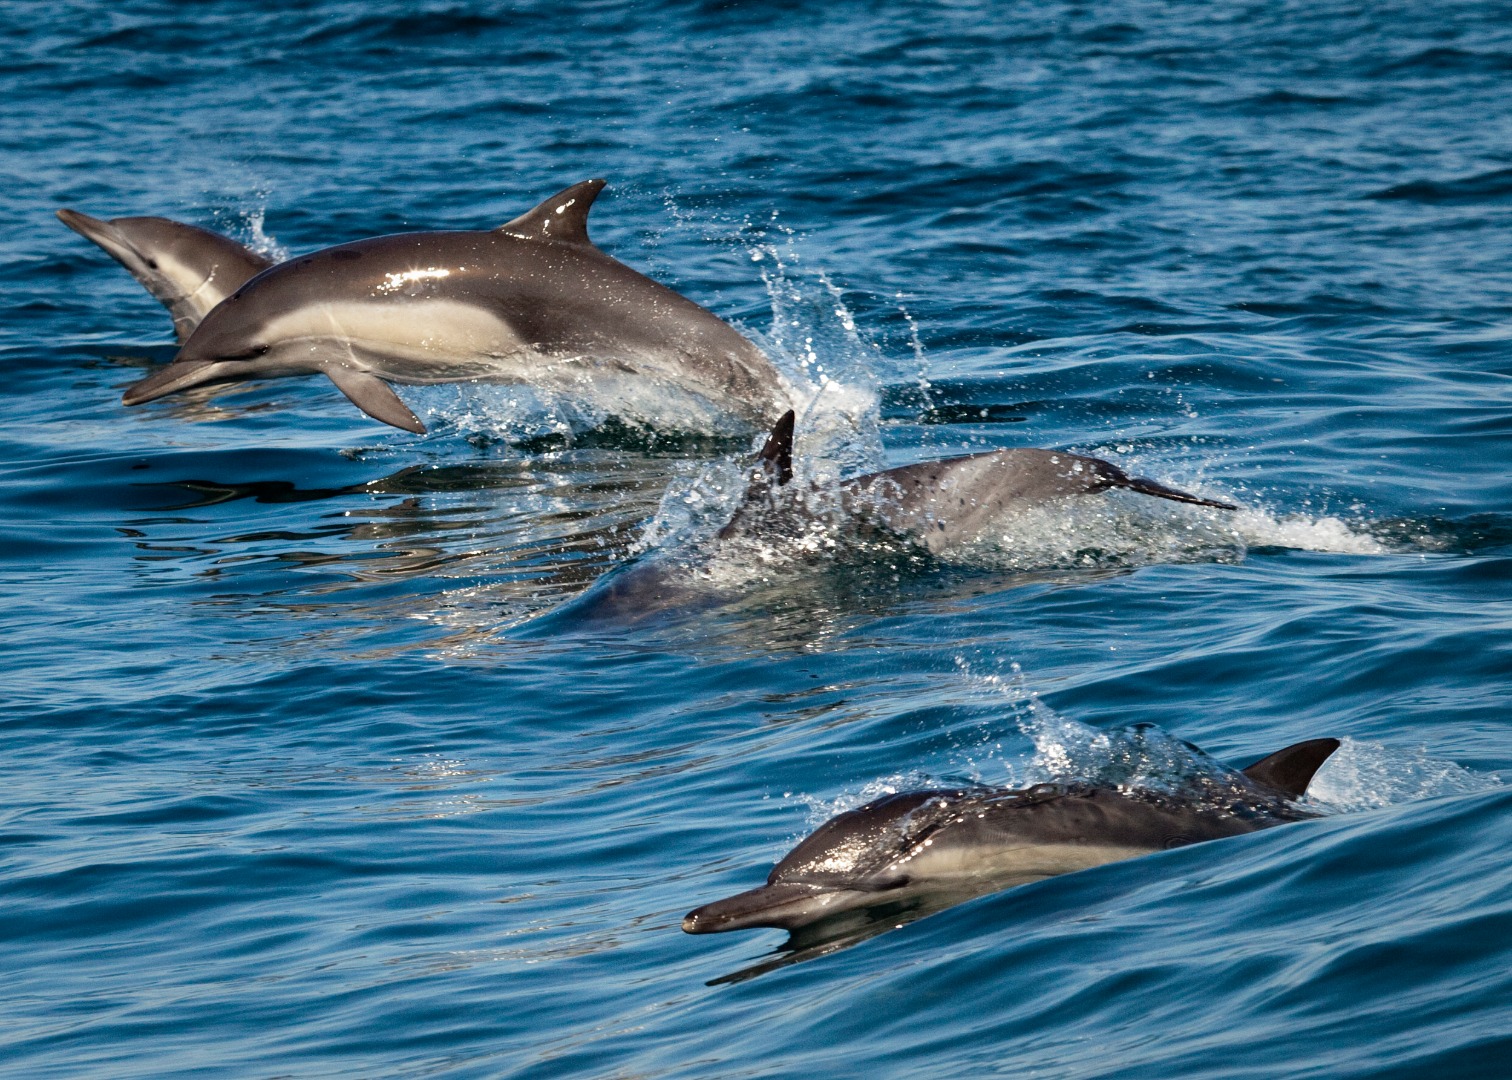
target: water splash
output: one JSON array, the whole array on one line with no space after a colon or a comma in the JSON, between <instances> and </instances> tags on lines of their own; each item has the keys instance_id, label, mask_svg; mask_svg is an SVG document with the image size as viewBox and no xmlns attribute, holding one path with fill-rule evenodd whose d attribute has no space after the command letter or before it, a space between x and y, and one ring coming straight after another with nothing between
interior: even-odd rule
<instances>
[{"instance_id":1,"label":"water splash","mask_svg":"<svg viewBox=\"0 0 1512 1080\"><path fill-rule=\"evenodd\" d=\"M271 191L255 183L243 188L218 193L211 208L211 217L223 231L253 251L277 263L287 261L291 256L291 250L266 231L266 217Z\"/></svg>"},{"instance_id":2,"label":"water splash","mask_svg":"<svg viewBox=\"0 0 1512 1080\"><path fill-rule=\"evenodd\" d=\"M824 272L807 275L800 270L801 257L792 232L777 228L781 242L759 235L749 244L750 257L759 265L772 316L768 331L753 336L788 382L796 413L795 460L804 462L800 477L821 482L877 467L882 459L880 424L880 390L874 368L881 354L877 346L862 337L841 290Z\"/></svg>"},{"instance_id":3,"label":"water splash","mask_svg":"<svg viewBox=\"0 0 1512 1080\"><path fill-rule=\"evenodd\" d=\"M553 437L570 443L578 435L604 428L613 421L642 433L643 441L654 442L659 435L671 440L691 436L721 437L743 428L723 406L673 383L642 375L629 375L601 370L584 370L565 387L482 381L401 387L404 398L425 418L434 435L459 435L512 442Z\"/></svg>"},{"instance_id":4,"label":"water splash","mask_svg":"<svg viewBox=\"0 0 1512 1080\"><path fill-rule=\"evenodd\" d=\"M1426 748L1398 749L1377 743L1347 738L1320 771L1308 791L1308 802L1331 812L1359 811L1430 798L1487 791L1503 785L1500 775L1475 771L1446 760L1429 756Z\"/></svg>"},{"instance_id":5,"label":"water splash","mask_svg":"<svg viewBox=\"0 0 1512 1080\"><path fill-rule=\"evenodd\" d=\"M1061 715L1038 698L1016 662L1008 665L1006 674L976 672L977 664L964 656L955 658L962 680L973 694L999 703L1034 748L1028 760L990 762L1004 777L989 782L1019 789L1039 782L1082 783L1195 796L1222 806L1237 790L1234 771L1196 747L1150 724L1104 731ZM1338 750L1320 767L1303 801L1309 808L1328 814L1370 809L1429 798L1491 790L1503 784L1498 774L1480 772L1428 754L1425 748L1406 750L1344 737Z\"/></svg>"},{"instance_id":6,"label":"water splash","mask_svg":"<svg viewBox=\"0 0 1512 1080\"><path fill-rule=\"evenodd\" d=\"M265 231L266 207L267 192L255 192L254 196L260 201L258 206L241 211L239 215L241 226L237 231L243 238L243 242L254 251L272 260L276 263L285 261L290 258L291 252L287 247Z\"/></svg>"}]
</instances>

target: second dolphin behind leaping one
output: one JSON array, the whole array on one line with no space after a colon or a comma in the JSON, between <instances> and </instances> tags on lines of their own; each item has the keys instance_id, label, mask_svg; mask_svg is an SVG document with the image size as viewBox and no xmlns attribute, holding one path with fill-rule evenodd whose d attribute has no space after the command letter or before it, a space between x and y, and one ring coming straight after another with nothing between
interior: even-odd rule
<instances>
[{"instance_id":1,"label":"second dolphin behind leaping one","mask_svg":"<svg viewBox=\"0 0 1512 1080\"><path fill-rule=\"evenodd\" d=\"M118 261L154 296L170 310L179 344L185 342L208 312L253 277L274 264L272 260L221 234L161 217L126 217L104 220L64 208L56 214L65 225L95 243Z\"/></svg>"},{"instance_id":2,"label":"second dolphin behind leaping one","mask_svg":"<svg viewBox=\"0 0 1512 1080\"><path fill-rule=\"evenodd\" d=\"M105 248L164 302L180 327L198 318L174 361L128 388L123 403L132 406L196 386L294 375L325 374L357 406L375 419L418 434L426 428L388 385L486 380L570 390L588 379L649 381L690 394L740 423L760 429L782 410L781 377L760 349L711 312L601 252L588 238L587 213L605 182L591 179L572 186L495 230L398 234L343 244L265 268L205 311L176 299L208 282L202 301L239 274L233 241L163 219L117 219L108 223L66 210L64 222ZM162 270L173 235L167 226L193 232L195 260L185 258Z\"/></svg>"}]
</instances>

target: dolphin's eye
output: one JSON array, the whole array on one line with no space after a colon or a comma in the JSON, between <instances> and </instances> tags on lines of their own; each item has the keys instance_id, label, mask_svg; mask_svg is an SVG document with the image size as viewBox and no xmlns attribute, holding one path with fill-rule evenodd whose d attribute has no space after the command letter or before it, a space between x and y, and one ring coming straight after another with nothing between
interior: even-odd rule
<instances>
[{"instance_id":1,"label":"dolphin's eye","mask_svg":"<svg viewBox=\"0 0 1512 1080\"><path fill-rule=\"evenodd\" d=\"M219 359L230 361L245 360L253 359L268 353L270 349L270 345L264 345L252 347L245 351L237 354L224 356Z\"/></svg>"}]
</instances>

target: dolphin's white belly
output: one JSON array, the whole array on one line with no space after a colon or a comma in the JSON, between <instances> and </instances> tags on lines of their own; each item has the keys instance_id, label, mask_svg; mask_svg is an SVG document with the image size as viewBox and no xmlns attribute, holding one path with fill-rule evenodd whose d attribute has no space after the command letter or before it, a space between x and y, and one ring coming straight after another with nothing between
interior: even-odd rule
<instances>
[{"instance_id":1,"label":"dolphin's white belly","mask_svg":"<svg viewBox=\"0 0 1512 1080\"><path fill-rule=\"evenodd\" d=\"M296 357L307 351L311 368L337 363L367 371L382 378L403 383L432 383L484 377L510 377L534 351L501 316L479 305L453 300L434 298L391 303L325 302L305 305L271 319L265 331L268 340L283 341Z\"/></svg>"},{"instance_id":2,"label":"dolphin's white belly","mask_svg":"<svg viewBox=\"0 0 1512 1080\"><path fill-rule=\"evenodd\" d=\"M948 881L972 878L987 878L997 882L1016 884L1073 872L1150 853L1155 849L1122 845L1034 844L992 848L962 844L936 843L926 840L907 856L897 861L896 868L917 882Z\"/></svg>"}]
</instances>

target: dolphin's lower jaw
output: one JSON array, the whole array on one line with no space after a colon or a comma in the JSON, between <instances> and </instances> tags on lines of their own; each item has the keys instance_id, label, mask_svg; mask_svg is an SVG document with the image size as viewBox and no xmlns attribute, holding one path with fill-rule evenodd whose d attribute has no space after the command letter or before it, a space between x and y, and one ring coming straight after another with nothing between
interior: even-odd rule
<instances>
[{"instance_id":1,"label":"dolphin's lower jaw","mask_svg":"<svg viewBox=\"0 0 1512 1080\"><path fill-rule=\"evenodd\" d=\"M805 926L833 914L879 902L877 894L865 891L789 882L768 885L702 906L689 913L682 921L682 929L688 934L704 934L763 927L792 930Z\"/></svg>"},{"instance_id":2,"label":"dolphin's lower jaw","mask_svg":"<svg viewBox=\"0 0 1512 1080\"><path fill-rule=\"evenodd\" d=\"M127 388L122 397L123 405L132 406L195 387L219 382L232 381L236 378L227 362L212 360L176 360Z\"/></svg>"}]
</instances>

